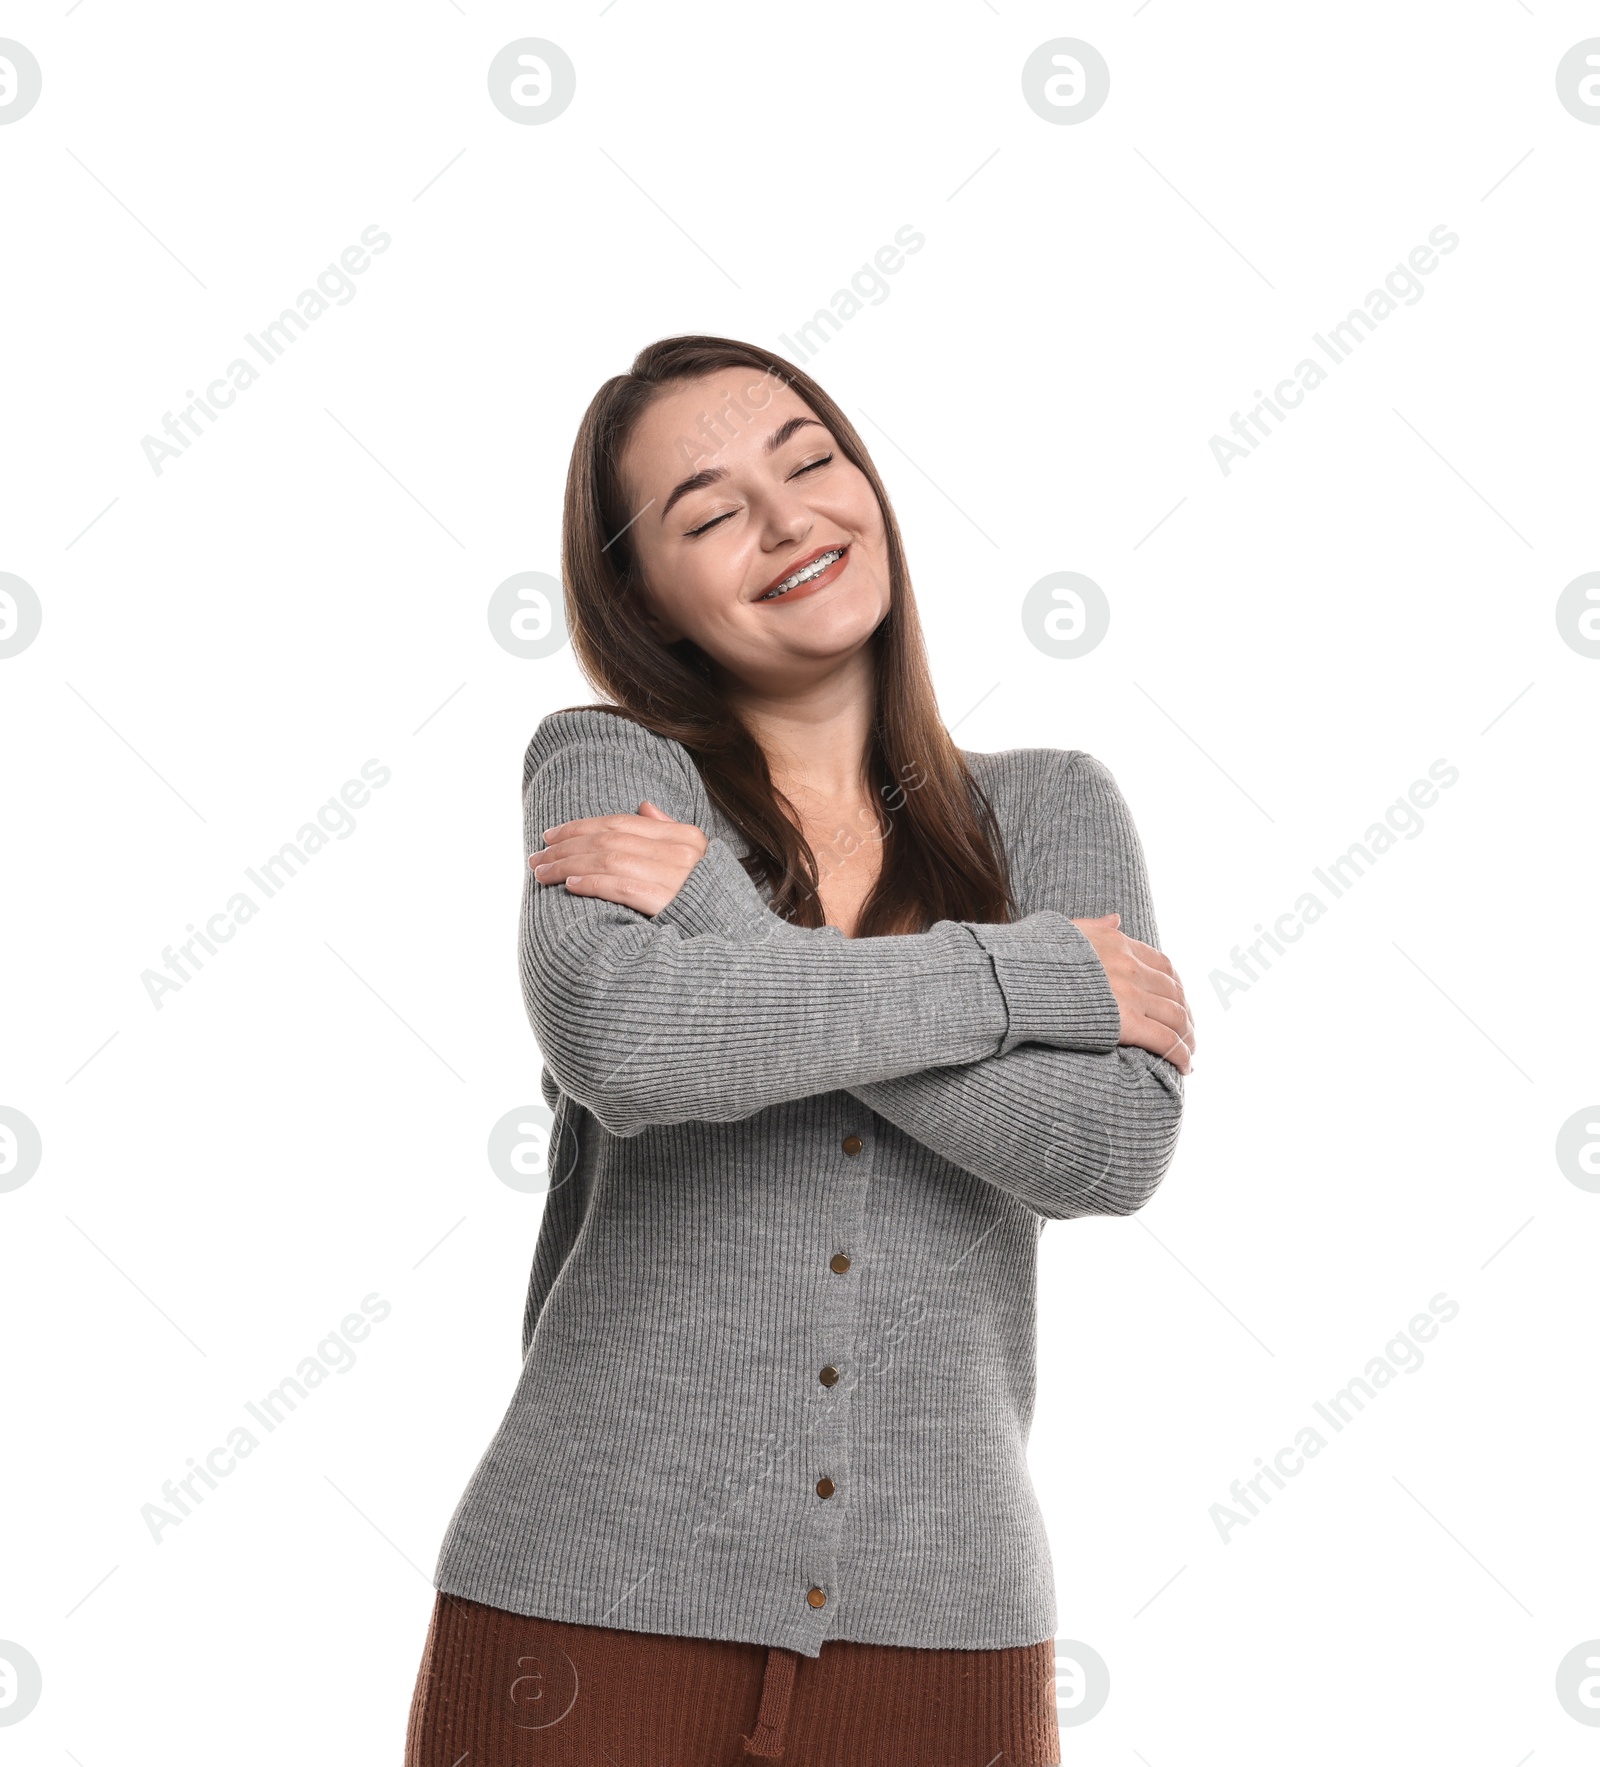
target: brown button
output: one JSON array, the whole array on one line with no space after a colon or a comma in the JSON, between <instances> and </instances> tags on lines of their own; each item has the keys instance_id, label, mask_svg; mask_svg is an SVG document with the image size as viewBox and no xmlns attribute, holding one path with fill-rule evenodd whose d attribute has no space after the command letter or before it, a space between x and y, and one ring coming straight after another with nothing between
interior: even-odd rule
<instances>
[{"instance_id":1,"label":"brown button","mask_svg":"<svg viewBox=\"0 0 1600 1767\"><path fill-rule=\"evenodd\" d=\"M830 1261L830 1268L836 1273L846 1273L850 1267L851 1261L848 1255L841 1252L833 1255Z\"/></svg>"},{"instance_id":2,"label":"brown button","mask_svg":"<svg viewBox=\"0 0 1600 1767\"><path fill-rule=\"evenodd\" d=\"M827 1597L824 1591L818 1587L812 1587L807 1594L807 1601L812 1608L820 1608L825 1605Z\"/></svg>"},{"instance_id":3,"label":"brown button","mask_svg":"<svg viewBox=\"0 0 1600 1767\"><path fill-rule=\"evenodd\" d=\"M824 1386L829 1387L833 1386L839 1380L839 1372L836 1367L829 1365L822 1368L819 1373L819 1379Z\"/></svg>"},{"instance_id":4,"label":"brown button","mask_svg":"<svg viewBox=\"0 0 1600 1767\"><path fill-rule=\"evenodd\" d=\"M828 1499L834 1494L836 1488L834 1482L826 1476L817 1482L815 1489L820 1498Z\"/></svg>"},{"instance_id":5,"label":"brown button","mask_svg":"<svg viewBox=\"0 0 1600 1767\"><path fill-rule=\"evenodd\" d=\"M851 1133L844 1138L841 1145L844 1152L848 1155L854 1155L859 1154L864 1145L862 1140L857 1134Z\"/></svg>"}]
</instances>

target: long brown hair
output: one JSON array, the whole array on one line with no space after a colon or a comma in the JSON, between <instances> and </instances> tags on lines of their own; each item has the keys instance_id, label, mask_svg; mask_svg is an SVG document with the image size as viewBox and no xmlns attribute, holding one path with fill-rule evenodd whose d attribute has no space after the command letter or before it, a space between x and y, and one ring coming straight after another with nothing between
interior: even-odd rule
<instances>
[{"instance_id":1,"label":"long brown hair","mask_svg":"<svg viewBox=\"0 0 1600 1767\"><path fill-rule=\"evenodd\" d=\"M840 450L870 482L885 520L892 605L872 636L876 704L865 774L881 804L882 866L856 927L858 937L923 931L936 920L1009 921L1016 909L995 816L939 716L900 533L886 490L860 437L838 405L802 370L762 347L705 335L659 340L640 351L629 373L606 380L589 404L574 444L565 493L562 554L568 628L575 655L588 680L615 703L594 708L622 715L684 746L696 762L709 795L749 844L741 860L751 877L772 887L772 909L802 927L824 925L816 859L796 820L784 811L761 745L717 690L711 660L691 638L665 644L642 617L642 587L619 462L645 409L670 386L724 369L747 369L787 384L826 425Z\"/></svg>"}]
</instances>

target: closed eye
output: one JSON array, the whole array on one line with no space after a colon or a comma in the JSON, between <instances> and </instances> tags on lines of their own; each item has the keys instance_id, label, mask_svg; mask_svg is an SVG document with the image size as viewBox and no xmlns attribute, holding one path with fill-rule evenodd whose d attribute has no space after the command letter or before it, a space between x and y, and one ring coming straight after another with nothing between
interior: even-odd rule
<instances>
[{"instance_id":1,"label":"closed eye","mask_svg":"<svg viewBox=\"0 0 1600 1767\"><path fill-rule=\"evenodd\" d=\"M738 512L730 510L693 529L686 531L685 538L697 538ZM833 462L834 455L830 452L806 463L789 476L797 477Z\"/></svg>"}]
</instances>

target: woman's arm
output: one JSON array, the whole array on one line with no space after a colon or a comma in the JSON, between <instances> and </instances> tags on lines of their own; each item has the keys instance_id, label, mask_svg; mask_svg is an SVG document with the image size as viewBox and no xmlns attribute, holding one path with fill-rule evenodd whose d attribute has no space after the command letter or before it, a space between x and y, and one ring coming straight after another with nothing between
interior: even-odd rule
<instances>
[{"instance_id":1,"label":"woman's arm","mask_svg":"<svg viewBox=\"0 0 1600 1767\"><path fill-rule=\"evenodd\" d=\"M1183 1075L1171 1061L1136 1046L1092 1053L1027 1044L975 1064L849 1087L871 1108L957 1165L1015 1195L1046 1218L1132 1213L1149 1200L1170 1165L1177 1144L1183 1104ZM1022 912L1055 909L1076 919L1116 912L1126 936L1160 949L1143 850L1130 811L1108 767L1081 751L1060 755L1056 797L1031 820L1027 874L1041 881L1019 892Z\"/></svg>"},{"instance_id":2,"label":"woman's arm","mask_svg":"<svg viewBox=\"0 0 1600 1767\"><path fill-rule=\"evenodd\" d=\"M908 1134L963 1169L1009 1192L1047 1218L1131 1213L1145 1203L1161 1181L1175 1151L1183 1102L1183 1077L1174 1063L1138 1047L1110 1047L1096 1037L1070 1045L1026 1042L974 1062L866 1082L845 1082L845 1088ZM1127 936L1159 949L1144 856L1131 815L1110 771L1082 751L1056 757L1053 797L1038 805L1013 867L1040 881L1021 891L1023 912L1057 912L1077 919L1116 911ZM693 930L719 911L732 921L768 912L741 866L718 872L722 892L672 900L660 917L677 916Z\"/></svg>"},{"instance_id":3,"label":"woman's arm","mask_svg":"<svg viewBox=\"0 0 1600 1767\"><path fill-rule=\"evenodd\" d=\"M1129 1215L1144 1205L1157 1188L1175 1153L1182 1110L1182 1077L1170 1063L1140 1048L1120 1047L1109 1053L1088 1053L1026 1045L968 1066L944 1069L847 1088L880 1115L957 1166L1015 1196L1047 1219L1066 1219L1088 1214Z\"/></svg>"},{"instance_id":4,"label":"woman's arm","mask_svg":"<svg viewBox=\"0 0 1600 1767\"><path fill-rule=\"evenodd\" d=\"M1092 945L1065 915L1048 909L1009 926L941 920L924 934L848 940L794 927L769 911L726 843L713 838L672 902L656 916L527 877L521 923L520 966L525 1004L546 1063L559 1085L615 1134L635 1134L652 1124L736 1120L783 1101L980 1060L1026 1043L1115 1049L1120 1015ZM529 747L524 772L525 850L536 850L544 828L575 818L636 811L646 797L678 820L707 820L705 790L686 752L626 719L602 712L576 711L546 717Z\"/></svg>"}]
</instances>

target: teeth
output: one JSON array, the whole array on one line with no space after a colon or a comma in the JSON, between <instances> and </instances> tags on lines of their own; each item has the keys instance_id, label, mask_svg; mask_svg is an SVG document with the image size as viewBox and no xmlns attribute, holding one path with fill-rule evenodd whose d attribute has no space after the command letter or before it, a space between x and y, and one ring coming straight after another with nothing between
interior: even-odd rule
<instances>
[{"instance_id":1,"label":"teeth","mask_svg":"<svg viewBox=\"0 0 1600 1767\"><path fill-rule=\"evenodd\" d=\"M774 598L815 577L828 568L843 554L844 548L840 547L823 554L807 566L793 574L761 598Z\"/></svg>"}]
</instances>

